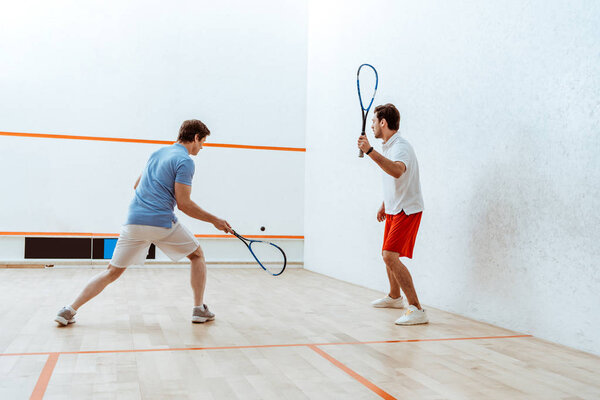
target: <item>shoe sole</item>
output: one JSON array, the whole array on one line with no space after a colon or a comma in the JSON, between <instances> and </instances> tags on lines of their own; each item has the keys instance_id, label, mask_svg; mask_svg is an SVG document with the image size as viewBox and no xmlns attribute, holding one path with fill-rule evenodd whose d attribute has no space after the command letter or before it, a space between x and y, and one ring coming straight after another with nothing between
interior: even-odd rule
<instances>
[{"instance_id":1,"label":"shoe sole","mask_svg":"<svg viewBox=\"0 0 600 400\"><path fill-rule=\"evenodd\" d=\"M430 321L425 321L423 322L419 322L405 323L401 323L395 322L396 325L403 326L419 325L428 324L429 322Z\"/></svg>"},{"instance_id":2,"label":"shoe sole","mask_svg":"<svg viewBox=\"0 0 600 400\"><path fill-rule=\"evenodd\" d=\"M68 324L72 324L76 322L74 319L70 320L66 320L65 318L58 316L57 316L54 321L63 326L67 326Z\"/></svg>"},{"instance_id":3,"label":"shoe sole","mask_svg":"<svg viewBox=\"0 0 600 400\"><path fill-rule=\"evenodd\" d=\"M371 305L375 308L386 308L401 309L405 309L406 307L402 305L402 306L383 305L382 305Z\"/></svg>"},{"instance_id":4,"label":"shoe sole","mask_svg":"<svg viewBox=\"0 0 600 400\"><path fill-rule=\"evenodd\" d=\"M203 323L209 321L211 321L215 319L214 317L192 317L192 322L195 323Z\"/></svg>"}]
</instances>

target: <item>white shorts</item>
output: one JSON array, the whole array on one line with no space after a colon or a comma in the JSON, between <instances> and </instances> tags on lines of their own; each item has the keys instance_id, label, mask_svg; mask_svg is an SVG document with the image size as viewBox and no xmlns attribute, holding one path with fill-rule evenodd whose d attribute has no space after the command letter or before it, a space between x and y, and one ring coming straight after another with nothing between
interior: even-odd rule
<instances>
[{"instance_id":1,"label":"white shorts","mask_svg":"<svg viewBox=\"0 0 600 400\"><path fill-rule=\"evenodd\" d=\"M149 246L153 243L172 260L176 261L192 253L199 247L199 243L192 233L177 221L171 228L158 227L145 225L126 225L122 226L121 232L114 251L110 264L119 268L125 268L131 265L143 265L148 253Z\"/></svg>"}]
</instances>

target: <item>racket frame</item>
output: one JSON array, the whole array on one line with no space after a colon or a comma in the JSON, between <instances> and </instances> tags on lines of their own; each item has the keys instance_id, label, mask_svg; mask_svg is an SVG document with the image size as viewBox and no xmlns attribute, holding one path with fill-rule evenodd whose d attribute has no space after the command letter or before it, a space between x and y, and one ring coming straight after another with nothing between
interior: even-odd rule
<instances>
[{"instance_id":1,"label":"racket frame","mask_svg":"<svg viewBox=\"0 0 600 400\"><path fill-rule=\"evenodd\" d=\"M377 91L378 85L378 74L376 69L370 64L365 63L360 65L357 71L357 85L358 95L362 113L362 125L361 136L366 134L365 132L367 116L372 105ZM363 102L360 88L360 73L361 69L366 66L371 68L375 74L375 85L374 89L373 94L366 109ZM359 157L362 158L364 157L364 152L359 148Z\"/></svg>"},{"instance_id":2,"label":"racket frame","mask_svg":"<svg viewBox=\"0 0 600 400\"><path fill-rule=\"evenodd\" d=\"M265 271L273 276L279 276L284 272L287 265L287 257L284 251L278 246L270 242L259 240L249 239L242 236L233 230L232 229L232 233L245 244L255 260L259 265ZM251 247L252 243L265 243L270 245L274 247L282 253L284 262L283 261L283 266L280 272L274 273L267 269L258 258L253 251Z\"/></svg>"}]
</instances>

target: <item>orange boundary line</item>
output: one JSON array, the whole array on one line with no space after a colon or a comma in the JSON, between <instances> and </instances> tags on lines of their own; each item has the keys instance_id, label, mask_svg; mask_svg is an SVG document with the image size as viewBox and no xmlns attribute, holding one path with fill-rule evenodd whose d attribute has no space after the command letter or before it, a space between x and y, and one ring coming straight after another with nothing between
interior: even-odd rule
<instances>
[{"instance_id":1,"label":"orange boundary line","mask_svg":"<svg viewBox=\"0 0 600 400\"><path fill-rule=\"evenodd\" d=\"M52 237L56 236L63 237L104 237L115 238L119 237L119 233L102 233L80 232L0 232L0 236L45 236ZM247 235L246 238L267 239L304 239L304 236L300 235ZM194 236L198 238L221 238L234 239L237 237L230 235L208 234L195 234Z\"/></svg>"},{"instance_id":2,"label":"orange boundary line","mask_svg":"<svg viewBox=\"0 0 600 400\"><path fill-rule=\"evenodd\" d=\"M344 364L327 353L321 349L313 345L307 346L317 353L337 367L345 372L360 383L375 393L385 400L396 400L396 398L391 395L351 369Z\"/></svg>"},{"instance_id":3,"label":"orange boundary line","mask_svg":"<svg viewBox=\"0 0 600 400\"><path fill-rule=\"evenodd\" d=\"M40 375L30 398L30 400L42 400L60 355L69 354L88 354L121 353L148 352L171 351L214 350L237 349L260 348L297 347L308 347L348 374L360 383L381 397L386 400L397 400L392 396L324 351L316 346L336 345L370 344L443 341L462 340L498 339L515 338L521 338L532 337L532 335L512 335L508 336L499 336L452 338L411 339L383 341L351 342L308 344L255 345L239 346L229 346L186 348L144 349L83 351L61 352L16 353L10 353L0 354L0 356L17 356L40 355L48 355L48 359Z\"/></svg>"},{"instance_id":4,"label":"orange boundary line","mask_svg":"<svg viewBox=\"0 0 600 400\"><path fill-rule=\"evenodd\" d=\"M407 339L380 341L352 342L316 343L282 344L260 345L226 346L200 347L176 348L137 349L105 350L73 351L53 352L14 353L1 353L0 357L5 356L17 356L62 354L93 354L116 353L149 352L182 351L215 350L244 349L265 348L292 347L328 346L339 345L359 345L376 344L399 343L428 342L451 341L481 340L490 339L530 338L533 335L507 335L505 336L462 337L456 338L440 338L418 339Z\"/></svg>"},{"instance_id":5,"label":"orange boundary line","mask_svg":"<svg viewBox=\"0 0 600 400\"><path fill-rule=\"evenodd\" d=\"M300 235L246 235L245 238L258 239L304 239L304 236ZM200 238L226 238L230 239L235 237L228 235L212 235L196 234L195 237Z\"/></svg>"},{"instance_id":6,"label":"orange boundary line","mask_svg":"<svg viewBox=\"0 0 600 400\"><path fill-rule=\"evenodd\" d=\"M84 136L76 135L52 134L30 133L8 132L0 132L0 136L26 137L33 138L63 139L78 140L102 141L113 142L138 143L149 144L164 144L169 145L175 143L175 141L154 140L144 139L121 138L105 137ZM266 146L244 145L234 144L212 143L206 143L203 145L207 147L228 148L262 150L286 151L299 152L306 152L306 148Z\"/></svg>"},{"instance_id":7,"label":"orange boundary line","mask_svg":"<svg viewBox=\"0 0 600 400\"><path fill-rule=\"evenodd\" d=\"M59 357L59 353L50 353L48 357L47 361L39 377L35 387L30 397L30 400L41 400L44 395L53 372Z\"/></svg>"},{"instance_id":8,"label":"orange boundary line","mask_svg":"<svg viewBox=\"0 0 600 400\"><path fill-rule=\"evenodd\" d=\"M92 354L115 353L150 352L169 351L215 350L236 349L263 348L298 347L308 347L323 357L355 379L360 383L381 397L386 400L397 400L395 398L324 351L316 346L337 345L374 344L397 343L471 340L494 339L523 338L534 337L531 335L508 335L504 336L467 337L459 338L406 339L383 341L352 342L299 344L257 345L184 348L144 349L83 351L61 352L14 353L8 353L0 354L0 356L17 356L40 355L48 355L48 359L40 375L30 398L30 400L42 400L60 355L67 354Z\"/></svg>"}]
</instances>

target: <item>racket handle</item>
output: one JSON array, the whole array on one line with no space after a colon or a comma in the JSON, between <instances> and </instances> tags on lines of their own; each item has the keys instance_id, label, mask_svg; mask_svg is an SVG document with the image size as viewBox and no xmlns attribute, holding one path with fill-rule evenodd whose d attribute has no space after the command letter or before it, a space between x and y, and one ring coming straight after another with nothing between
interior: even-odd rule
<instances>
[{"instance_id":1,"label":"racket handle","mask_svg":"<svg viewBox=\"0 0 600 400\"><path fill-rule=\"evenodd\" d=\"M358 157L360 158L364 158L364 152L359 147L359 153ZM365 136L366 135L365 132L364 127L363 125L363 129L361 133L361 136ZM363 124L364 126L364 123Z\"/></svg>"}]
</instances>

